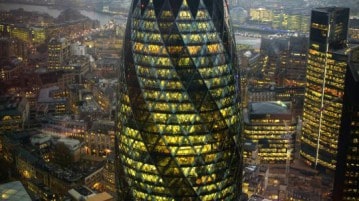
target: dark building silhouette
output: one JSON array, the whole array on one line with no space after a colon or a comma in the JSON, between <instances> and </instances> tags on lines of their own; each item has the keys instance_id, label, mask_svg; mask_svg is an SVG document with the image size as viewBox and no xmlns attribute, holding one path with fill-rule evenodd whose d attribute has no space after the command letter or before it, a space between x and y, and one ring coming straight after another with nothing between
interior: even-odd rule
<instances>
[{"instance_id":1,"label":"dark building silhouette","mask_svg":"<svg viewBox=\"0 0 359 201\"><path fill-rule=\"evenodd\" d=\"M307 79L304 107L303 120L304 123L301 141L301 156L310 164L317 169L328 173L332 172L335 176L333 195L334 200L357 200L359 197L359 164L358 144L359 134L359 107L358 90L359 92L358 77L358 63L359 47L347 44L347 40L349 13L349 8L327 7L329 8L319 8L312 11L310 38L306 79Z\"/></svg>"},{"instance_id":2,"label":"dark building silhouette","mask_svg":"<svg viewBox=\"0 0 359 201\"><path fill-rule=\"evenodd\" d=\"M235 70L236 61L234 49L234 41L229 21L227 0L133 0L129 14L124 47L124 61L121 71L118 115L119 119L118 128L119 158L121 162L119 172L120 199L128 193L136 200L235 200L239 198L241 186L240 122L238 74Z\"/></svg>"},{"instance_id":3,"label":"dark building silhouette","mask_svg":"<svg viewBox=\"0 0 359 201\"><path fill-rule=\"evenodd\" d=\"M340 133L338 143L338 151L334 185L333 192L333 200L359 200L359 125L359 50L358 45L349 55L349 64L346 71L346 75L343 100L343 104L341 124Z\"/></svg>"}]
</instances>

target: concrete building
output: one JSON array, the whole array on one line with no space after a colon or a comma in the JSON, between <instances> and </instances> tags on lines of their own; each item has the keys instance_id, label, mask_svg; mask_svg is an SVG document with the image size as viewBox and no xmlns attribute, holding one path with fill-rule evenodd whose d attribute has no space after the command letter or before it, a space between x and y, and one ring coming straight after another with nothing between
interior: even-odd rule
<instances>
[{"instance_id":1,"label":"concrete building","mask_svg":"<svg viewBox=\"0 0 359 201\"><path fill-rule=\"evenodd\" d=\"M29 104L26 98L21 97L9 96L0 96L0 133L6 131L17 131L22 130L25 128L25 124L28 120L29 116Z\"/></svg>"},{"instance_id":2,"label":"concrete building","mask_svg":"<svg viewBox=\"0 0 359 201\"><path fill-rule=\"evenodd\" d=\"M48 64L47 68L49 71L53 71L62 70L65 63L69 58L70 56L70 45L67 39L63 38L53 38L49 41L48 46Z\"/></svg>"},{"instance_id":3,"label":"concrete building","mask_svg":"<svg viewBox=\"0 0 359 201\"><path fill-rule=\"evenodd\" d=\"M11 57L13 58L8 58L1 60L0 61L0 81L4 81L16 79L16 78L20 77L21 73L23 72L24 66L22 59L17 59L19 58Z\"/></svg>"},{"instance_id":4,"label":"concrete building","mask_svg":"<svg viewBox=\"0 0 359 201\"><path fill-rule=\"evenodd\" d=\"M105 192L99 193L97 193L85 186L81 186L69 190L68 193L74 201L114 201L115 199L109 194Z\"/></svg>"},{"instance_id":5,"label":"concrete building","mask_svg":"<svg viewBox=\"0 0 359 201\"><path fill-rule=\"evenodd\" d=\"M92 127L86 132L84 140L85 146L85 153L91 155L100 157L104 157L108 156L114 151L115 141L115 124L113 121L99 120L100 121L95 121L92 123Z\"/></svg>"},{"instance_id":6,"label":"concrete building","mask_svg":"<svg viewBox=\"0 0 359 201\"><path fill-rule=\"evenodd\" d=\"M68 110L68 104L66 96L65 96L60 88L56 86L51 87L47 88L42 88L39 93L37 101L36 111L38 117L45 116L48 114L55 114L53 115L65 114Z\"/></svg>"}]
</instances>

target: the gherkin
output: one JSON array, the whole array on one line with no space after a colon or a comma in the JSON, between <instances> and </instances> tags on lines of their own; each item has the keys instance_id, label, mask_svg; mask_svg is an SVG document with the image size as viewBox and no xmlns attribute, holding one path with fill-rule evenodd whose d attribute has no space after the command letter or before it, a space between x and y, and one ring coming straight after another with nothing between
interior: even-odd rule
<instances>
[{"instance_id":1,"label":"the gherkin","mask_svg":"<svg viewBox=\"0 0 359 201\"><path fill-rule=\"evenodd\" d=\"M133 0L128 19L124 44L124 59L121 69L118 111L118 132L119 184L122 198L127 191L135 200L237 200L241 189L240 118L238 88L234 41L229 22L228 5L226 0Z\"/></svg>"}]
</instances>

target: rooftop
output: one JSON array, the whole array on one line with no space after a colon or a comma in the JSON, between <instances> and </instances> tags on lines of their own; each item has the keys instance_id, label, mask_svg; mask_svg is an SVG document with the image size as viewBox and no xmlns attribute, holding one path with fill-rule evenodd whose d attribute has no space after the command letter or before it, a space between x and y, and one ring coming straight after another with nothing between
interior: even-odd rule
<instances>
[{"instance_id":1,"label":"rooftop","mask_svg":"<svg viewBox=\"0 0 359 201\"><path fill-rule=\"evenodd\" d=\"M348 9L350 8L339 7L333 6L329 6L331 7L322 7L313 9L313 11L326 12L324 13L335 12L333 11L337 12L340 12L344 10Z\"/></svg>"},{"instance_id":2,"label":"rooftop","mask_svg":"<svg viewBox=\"0 0 359 201\"><path fill-rule=\"evenodd\" d=\"M12 201L32 201L32 200L29 195L20 181L12 181L14 182L4 183L6 184L1 184L0 187L1 200Z\"/></svg>"},{"instance_id":3,"label":"rooftop","mask_svg":"<svg viewBox=\"0 0 359 201\"><path fill-rule=\"evenodd\" d=\"M38 102L58 102L65 101L65 99L63 98L56 98L56 99L52 97L51 96L51 92L54 91L59 90L59 87L57 86L52 86L54 87L45 88L41 89L39 93L38 100Z\"/></svg>"},{"instance_id":4,"label":"rooftop","mask_svg":"<svg viewBox=\"0 0 359 201\"><path fill-rule=\"evenodd\" d=\"M75 150L79 148L80 148L81 144L81 142L80 141L76 139L66 138L61 138L56 142L64 143L68 149L69 148L71 150Z\"/></svg>"},{"instance_id":5,"label":"rooftop","mask_svg":"<svg viewBox=\"0 0 359 201\"><path fill-rule=\"evenodd\" d=\"M278 101L269 101L267 102L254 102L249 104L249 113L252 114L290 114L291 112L290 107L290 103L286 102Z\"/></svg>"},{"instance_id":6,"label":"rooftop","mask_svg":"<svg viewBox=\"0 0 359 201\"><path fill-rule=\"evenodd\" d=\"M41 144L42 144L51 140L51 136L50 135L42 134L39 134L32 136L30 139L32 145Z\"/></svg>"}]
</instances>

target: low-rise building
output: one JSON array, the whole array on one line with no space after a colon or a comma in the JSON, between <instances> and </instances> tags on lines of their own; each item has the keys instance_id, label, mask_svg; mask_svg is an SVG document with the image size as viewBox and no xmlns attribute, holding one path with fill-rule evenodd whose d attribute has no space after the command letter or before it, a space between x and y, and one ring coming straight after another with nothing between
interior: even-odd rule
<instances>
[{"instance_id":1,"label":"low-rise building","mask_svg":"<svg viewBox=\"0 0 359 201\"><path fill-rule=\"evenodd\" d=\"M57 115L61 114L65 114L68 110L68 104L66 96L60 88L56 86L52 86L54 87L44 88L40 90L37 102L37 115L40 117L49 114Z\"/></svg>"},{"instance_id":2,"label":"low-rise building","mask_svg":"<svg viewBox=\"0 0 359 201\"><path fill-rule=\"evenodd\" d=\"M258 152L258 148L257 144L250 141L248 141L243 144L243 161L244 165L259 165L260 160L259 162Z\"/></svg>"},{"instance_id":3,"label":"low-rise building","mask_svg":"<svg viewBox=\"0 0 359 201\"><path fill-rule=\"evenodd\" d=\"M19 59L14 57L10 59L5 59L0 61L0 81L5 81L17 78L23 71L23 64L22 59Z\"/></svg>"},{"instance_id":4,"label":"low-rise building","mask_svg":"<svg viewBox=\"0 0 359 201\"><path fill-rule=\"evenodd\" d=\"M0 96L0 132L9 131L16 131L23 130L25 126L25 124L28 120L29 116L29 104L26 98L13 96Z\"/></svg>"},{"instance_id":5,"label":"low-rise building","mask_svg":"<svg viewBox=\"0 0 359 201\"><path fill-rule=\"evenodd\" d=\"M111 195L105 192L99 193L97 193L85 186L79 186L81 187L74 188L69 190L68 193L74 201L113 201L114 199Z\"/></svg>"},{"instance_id":6,"label":"low-rise building","mask_svg":"<svg viewBox=\"0 0 359 201\"><path fill-rule=\"evenodd\" d=\"M81 140L83 141L85 137L85 132L89 129L88 122L81 120L75 119L70 116L66 115L62 115L64 116L53 116L46 118L47 122L46 124L43 124L41 129L40 130L42 133L50 135L56 137L61 137L59 138L67 137Z\"/></svg>"},{"instance_id":7,"label":"low-rise building","mask_svg":"<svg viewBox=\"0 0 359 201\"><path fill-rule=\"evenodd\" d=\"M102 157L107 156L114 151L115 139L115 123L112 121L102 120L101 120L93 122L91 129L86 133L84 141L85 143L85 152L90 155Z\"/></svg>"}]
</instances>

